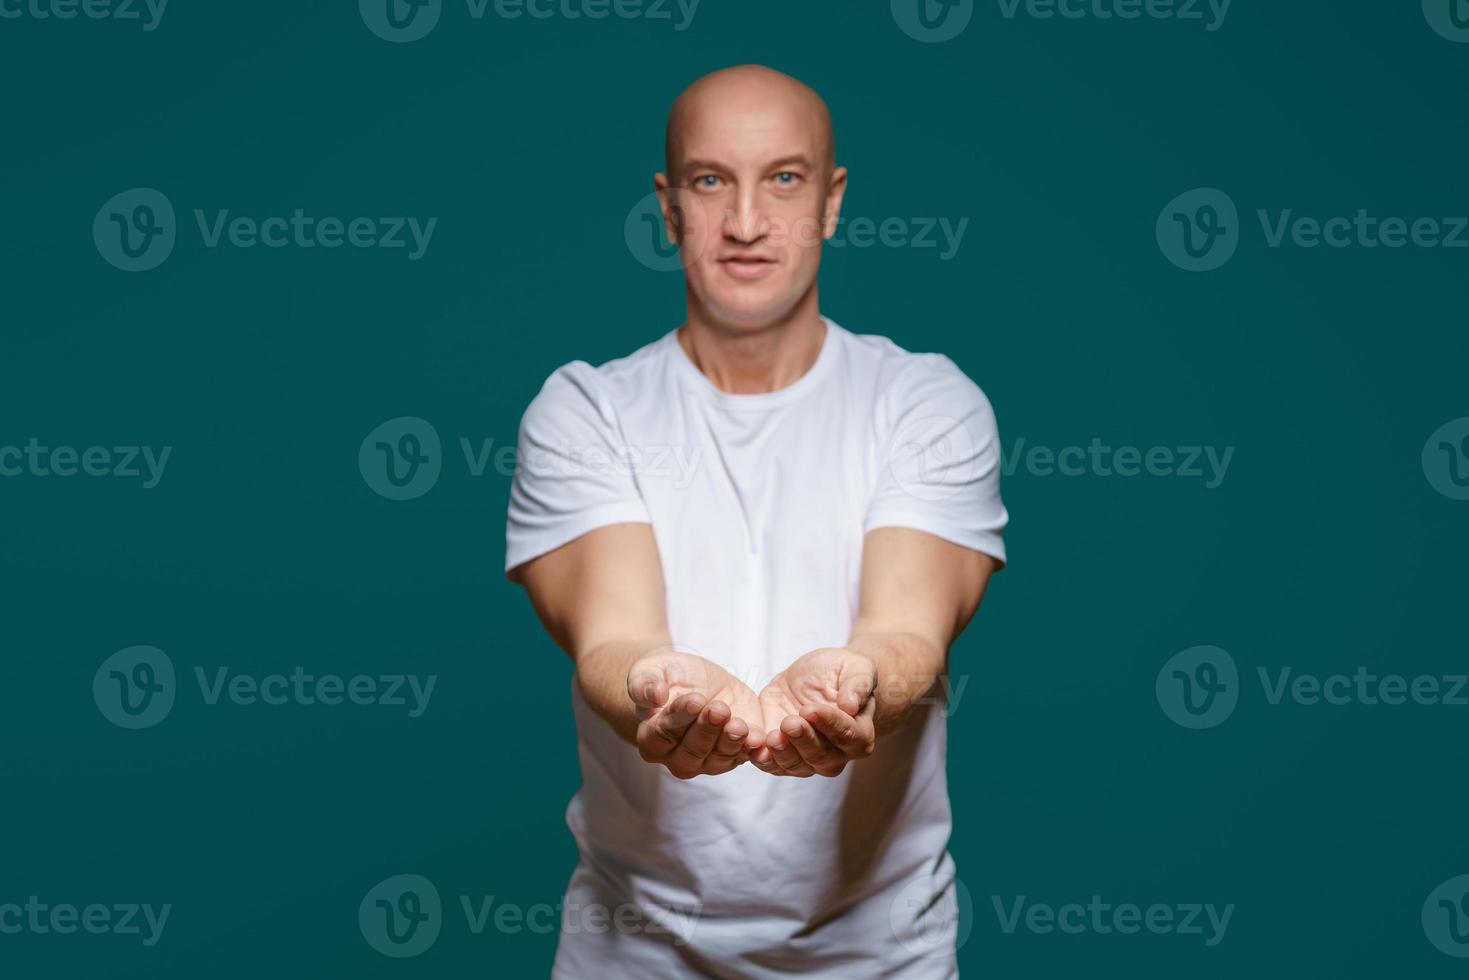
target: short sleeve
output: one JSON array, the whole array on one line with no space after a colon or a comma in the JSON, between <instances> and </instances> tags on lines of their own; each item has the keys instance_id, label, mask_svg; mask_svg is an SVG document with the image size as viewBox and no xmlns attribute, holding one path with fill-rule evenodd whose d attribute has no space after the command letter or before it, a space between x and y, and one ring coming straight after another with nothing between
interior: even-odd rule
<instances>
[{"instance_id":1,"label":"short sleeve","mask_svg":"<svg viewBox=\"0 0 1469 980\"><path fill-rule=\"evenodd\" d=\"M949 359L940 355L919 355L896 376L879 403L874 419L878 450L878 473L864 523L864 533L879 527L906 527L924 531L959 545L988 554L1003 564L1007 558L1002 534L1009 518L1001 500L999 436L993 410L984 393Z\"/></svg>"},{"instance_id":2,"label":"short sleeve","mask_svg":"<svg viewBox=\"0 0 1469 980\"><path fill-rule=\"evenodd\" d=\"M574 362L555 371L525 412L520 427L517 458L508 507L505 571L509 571L598 528L612 524L650 521L634 476L616 414L593 367L583 362Z\"/></svg>"}]
</instances>

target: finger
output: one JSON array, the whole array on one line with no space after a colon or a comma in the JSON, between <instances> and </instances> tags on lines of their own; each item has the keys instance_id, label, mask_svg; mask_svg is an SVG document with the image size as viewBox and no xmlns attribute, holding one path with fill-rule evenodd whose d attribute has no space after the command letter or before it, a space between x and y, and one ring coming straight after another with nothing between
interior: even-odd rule
<instances>
[{"instance_id":1,"label":"finger","mask_svg":"<svg viewBox=\"0 0 1469 980\"><path fill-rule=\"evenodd\" d=\"M810 705L802 709L802 717L846 756L852 758L862 758L870 755L875 747L875 734L871 725L870 717L859 716L854 718L845 712L827 705Z\"/></svg>"},{"instance_id":2,"label":"finger","mask_svg":"<svg viewBox=\"0 0 1469 980\"><path fill-rule=\"evenodd\" d=\"M848 760L844 753L823 737L803 717L791 716L783 720L781 729L802 760L815 771L824 775L836 775Z\"/></svg>"},{"instance_id":3,"label":"finger","mask_svg":"<svg viewBox=\"0 0 1469 980\"><path fill-rule=\"evenodd\" d=\"M844 669L838 685L838 705L850 715L857 715L871 696L876 684L875 671L869 661L859 666L850 663Z\"/></svg>"},{"instance_id":4,"label":"finger","mask_svg":"<svg viewBox=\"0 0 1469 980\"><path fill-rule=\"evenodd\" d=\"M781 771L774 761L773 755L768 748L762 748L750 754L749 759L752 765L764 772L773 775L782 775Z\"/></svg>"},{"instance_id":5,"label":"finger","mask_svg":"<svg viewBox=\"0 0 1469 980\"><path fill-rule=\"evenodd\" d=\"M702 769L705 760L713 749L731 715L730 709L723 702L714 701L708 703L698 715L696 720L688 727L678 745L670 755L669 766L677 772L696 773Z\"/></svg>"},{"instance_id":6,"label":"finger","mask_svg":"<svg viewBox=\"0 0 1469 980\"><path fill-rule=\"evenodd\" d=\"M748 733L748 724L740 718L731 718L724 727L723 732L717 739L713 750L710 758L744 757L746 749L746 740Z\"/></svg>"},{"instance_id":7,"label":"finger","mask_svg":"<svg viewBox=\"0 0 1469 980\"><path fill-rule=\"evenodd\" d=\"M635 666L628 676L627 691L636 708L647 714L642 717L647 717L663 705L668 696L668 686L663 671L648 667Z\"/></svg>"},{"instance_id":8,"label":"finger","mask_svg":"<svg viewBox=\"0 0 1469 980\"><path fill-rule=\"evenodd\" d=\"M687 693L662 709L645 727L647 732L640 732L639 746L643 751L644 758L649 761L661 761L676 749L682 740L684 734L697 718L704 705L703 697L696 693Z\"/></svg>"},{"instance_id":9,"label":"finger","mask_svg":"<svg viewBox=\"0 0 1469 980\"><path fill-rule=\"evenodd\" d=\"M726 773L745 763L747 759L743 756L723 757L711 755L704 763L703 775L718 775Z\"/></svg>"},{"instance_id":10,"label":"finger","mask_svg":"<svg viewBox=\"0 0 1469 980\"><path fill-rule=\"evenodd\" d=\"M746 751L752 754L762 749L765 745L765 733L761 730L757 728L751 727L745 738L745 747Z\"/></svg>"},{"instance_id":11,"label":"finger","mask_svg":"<svg viewBox=\"0 0 1469 980\"><path fill-rule=\"evenodd\" d=\"M786 775L807 776L814 774L814 770L804 762L792 743L781 730L777 729L767 734L767 744L781 773Z\"/></svg>"}]
</instances>

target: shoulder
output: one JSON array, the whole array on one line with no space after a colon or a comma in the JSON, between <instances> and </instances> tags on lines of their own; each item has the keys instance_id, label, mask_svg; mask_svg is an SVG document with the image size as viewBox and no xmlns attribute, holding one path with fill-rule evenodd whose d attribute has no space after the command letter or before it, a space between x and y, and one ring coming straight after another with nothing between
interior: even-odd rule
<instances>
[{"instance_id":1,"label":"shoulder","mask_svg":"<svg viewBox=\"0 0 1469 980\"><path fill-rule=\"evenodd\" d=\"M630 354L595 366L579 359L560 366L549 375L526 411L523 426L541 423L553 423L558 419L579 417L609 425L616 425L619 404L624 403L633 393L646 388L649 380L659 369L666 356L667 335Z\"/></svg>"},{"instance_id":2,"label":"shoulder","mask_svg":"<svg viewBox=\"0 0 1469 980\"><path fill-rule=\"evenodd\" d=\"M877 407L898 416L917 410L960 417L977 413L992 416L993 409L983 390L949 357L939 353L908 351L886 337L873 334L859 334L843 330L852 370L871 384Z\"/></svg>"}]
</instances>

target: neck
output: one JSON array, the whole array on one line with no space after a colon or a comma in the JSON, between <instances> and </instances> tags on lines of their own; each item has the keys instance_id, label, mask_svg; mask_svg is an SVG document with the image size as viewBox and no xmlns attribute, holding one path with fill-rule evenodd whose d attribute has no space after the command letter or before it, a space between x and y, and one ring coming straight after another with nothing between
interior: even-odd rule
<instances>
[{"instance_id":1,"label":"neck","mask_svg":"<svg viewBox=\"0 0 1469 980\"><path fill-rule=\"evenodd\" d=\"M678 330L677 339L695 366L720 390L730 394L764 394L790 386L807 373L816 362L825 341L826 327L820 316L814 291L781 319L757 326L725 323L690 304L687 322Z\"/></svg>"}]
</instances>

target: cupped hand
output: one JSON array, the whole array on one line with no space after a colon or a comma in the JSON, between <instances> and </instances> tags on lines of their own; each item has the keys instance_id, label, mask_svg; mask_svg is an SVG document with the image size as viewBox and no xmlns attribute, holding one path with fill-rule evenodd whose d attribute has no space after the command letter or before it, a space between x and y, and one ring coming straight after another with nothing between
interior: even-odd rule
<instances>
[{"instance_id":1,"label":"cupped hand","mask_svg":"<svg viewBox=\"0 0 1469 980\"><path fill-rule=\"evenodd\" d=\"M750 761L770 774L804 777L819 775L831 777L840 774L849 762L870 756L875 749L876 667L870 658L845 648L822 648L803 655L769 682L759 695L765 735L751 740Z\"/></svg>"},{"instance_id":2,"label":"cupped hand","mask_svg":"<svg viewBox=\"0 0 1469 980\"><path fill-rule=\"evenodd\" d=\"M752 748L762 741L764 714L754 691L715 663L691 653L668 649L641 658L628 669L627 691L634 704L638 721L636 744L643 761L662 765L679 779L726 773L749 759Z\"/></svg>"}]
</instances>

